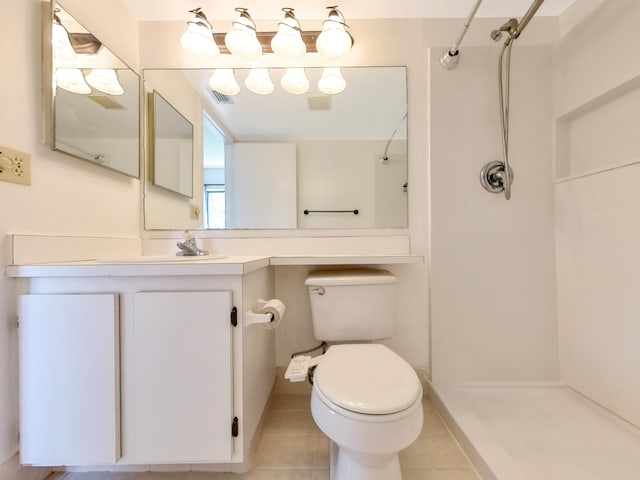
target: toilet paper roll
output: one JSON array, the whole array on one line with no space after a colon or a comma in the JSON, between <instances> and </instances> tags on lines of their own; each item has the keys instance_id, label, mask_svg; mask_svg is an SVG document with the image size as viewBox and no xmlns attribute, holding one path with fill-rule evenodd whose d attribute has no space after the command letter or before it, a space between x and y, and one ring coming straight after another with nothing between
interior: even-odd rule
<instances>
[{"instance_id":1,"label":"toilet paper roll","mask_svg":"<svg viewBox=\"0 0 640 480\"><path fill-rule=\"evenodd\" d=\"M271 299L262 305L260 309L260 313L273 315L273 320L267 323L262 324L265 328L270 329L275 329L278 325L282 319L285 313L286 309L285 305L281 300L277 299Z\"/></svg>"}]
</instances>

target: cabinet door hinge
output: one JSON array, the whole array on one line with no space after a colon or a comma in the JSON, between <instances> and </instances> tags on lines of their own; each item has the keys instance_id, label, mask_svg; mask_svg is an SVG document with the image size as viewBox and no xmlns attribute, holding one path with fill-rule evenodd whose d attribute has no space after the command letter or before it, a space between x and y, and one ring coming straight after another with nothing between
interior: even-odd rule
<instances>
[{"instance_id":1,"label":"cabinet door hinge","mask_svg":"<svg viewBox=\"0 0 640 480\"><path fill-rule=\"evenodd\" d=\"M237 308L234 306L231 311L230 317L231 321L231 324L235 327L236 327L238 323L237 316Z\"/></svg>"},{"instance_id":2,"label":"cabinet door hinge","mask_svg":"<svg viewBox=\"0 0 640 480\"><path fill-rule=\"evenodd\" d=\"M231 431L232 437L238 437L239 431L239 421L238 417L234 417L232 422L232 426Z\"/></svg>"}]
</instances>

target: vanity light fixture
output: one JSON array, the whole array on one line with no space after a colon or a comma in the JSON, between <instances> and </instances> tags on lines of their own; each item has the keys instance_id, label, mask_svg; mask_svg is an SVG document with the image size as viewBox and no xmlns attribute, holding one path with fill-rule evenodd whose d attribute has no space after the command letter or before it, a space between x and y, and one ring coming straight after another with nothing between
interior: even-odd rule
<instances>
[{"instance_id":1,"label":"vanity light fixture","mask_svg":"<svg viewBox=\"0 0 640 480\"><path fill-rule=\"evenodd\" d=\"M346 82L342 76L339 67L326 67L318 83L318 88L322 93L329 94L337 94L343 91L346 86Z\"/></svg>"},{"instance_id":2,"label":"vanity light fixture","mask_svg":"<svg viewBox=\"0 0 640 480\"><path fill-rule=\"evenodd\" d=\"M269 70L266 68L252 68L244 83L248 89L254 93L263 95L274 93L275 87L270 77Z\"/></svg>"},{"instance_id":3,"label":"vanity light fixture","mask_svg":"<svg viewBox=\"0 0 640 480\"><path fill-rule=\"evenodd\" d=\"M300 25L294 14L294 8L283 8L282 10L285 14L284 18L279 24L277 33L273 37L271 41L271 47L273 52L279 57L288 61L297 61L303 58L307 51L306 46L302 38Z\"/></svg>"},{"instance_id":4,"label":"vanity light fixture","mask_svg":"<svg viewBox=\"0 0 640 480\"><path fill-rule=\"evenodd\" d=\"M212 59L216 57L220 54L220 50L214 39L213 29L206 16L200 7L188 12L195 14L193 18L187 22L188 27L185 33L183 33L180 40L183 47L195 55L206 58Z\"/></svg>"},{"instance_id":5,"label":"vanity light fixture","mask_svg":"<svg viewBox=\"0 0 640 480\"><path fill-rule=\"evenodd\" d=\"M121 95L124 93L124 89L120 84L115 70L107 68L94 68L85 77L86 82L92 87L104 93L111 95Z\"/></svg>"},{"instance_id":6,"label":"vanity light fixture","mask_svg":"<svg viewBox=\"0 0 640 480\"><path fill-rule=\"evenodd\" d=\"M70 61L75 61L77 57L70 40L69 33L62 24L57 14L55 12L53 18L54 20L52 26L52 43L56 60L65 62Z\"/></svg>"},{"instance_id":7,"label":"vanity light fixture","mask_svg":"<svg viewBox=\"0 0 640 480\"><path fill-rule=\"evenodd\" d=\"M236 8L235 11L239 12L239 16L232 24L232 28L225 36L225 44L229 51L241 59L248 61L254 61L259 58L262 53L262 47L257 38L255 21L253 21L246 8Z\"/></svg>"},{"instance_id":8,"label":"vanity light fixture","mask_svg":"<svg viewBox=\"0 0 640 480\"><path fill-rule=\"evenodd\" d=\"M90 93L91 89L86 82L81 70L77 68L58 68L55 73L56 81L56 86L73 93L85 95Z\"/></svg>"},{"instance_id":9,"label":"vanity light fixture","mask_svg":"<svg viewBox=\"0 0 640 480\"><path fill-rule=\"evenodd\" d=\"M234 55L246 61L255 61L263 54L274 54L283 60L290 62L302 60L306 53L318 53L328 60L339 60L349 53L353 44L353 38L347 31L348 27L342 14L336 6L329 6L329 17L323 21L323 31L302 31L292 8L282 8L285 17L278 23L278 32L259 32L246 7L235 8L239 15L232 23L232 29L227 33L215 33L201 7L188 11L195 16L187 22L188 26L187 30L181 37L181 42L184 48L192 53L213 59L221 53Z\"/></svg>"},{"instance_id":10,"label":"vanity light fixture","mask_svg":"<svg viewBox=\"0 0 640 480\"><path fill-rule=\"evenodd\" d=\"M238 94L240 90L240 87L237 82L235 76L233 69L225 68L220 68L215 70L209 80L209 84L211 88L220 93L225 95L232 96Z\"/></svg>"},{"instance_id":11,"label":"vanity light fixture","mask_svg":"<svg viewBox=\"0 0 640 480\"><path fill-rule=\"evenodd\" d=\"M287 68L281 79L281 84L284 90L292 94L298 95L306 93L309 89L310 85L305 73L304 68L297 68Z\"/></svg>"},{"instance_id":12,"label":"vanity light fixture","mask_svg":"<svg viewBox=\"0 0 640 480\"><path fill-rule=\"evenodd\" d=\"M337 8L337 6L331 6L326 8L330 10L328 17L323 23L323 28L317 39L316 44L317 51L325 58L331 60L337 60L342 58L349 53L353 44L353 39L346 29L348 27L342 14Z\"/></svg>"}]
</instances>

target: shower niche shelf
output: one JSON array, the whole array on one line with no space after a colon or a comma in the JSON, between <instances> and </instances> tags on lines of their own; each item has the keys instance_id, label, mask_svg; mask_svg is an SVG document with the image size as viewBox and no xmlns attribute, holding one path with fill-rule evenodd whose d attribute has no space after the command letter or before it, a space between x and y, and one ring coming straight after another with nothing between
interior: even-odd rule
<instances>
[{"instance_id":1,"label":"shower niche shelf","mask_svg":"<svg viewBox=\"0 0 640 480\"><path fill-rule=\"evenodd\" d=\"M587 102L556 118L555 125L555 155L554 178L556 183L595 174L630 165L640 162L640 144L637 140L637 127L640 123L640 77L636 77L631 80L611 89ZM606 129L601 127L607 125Z\"/></svg>"}]
</instances>

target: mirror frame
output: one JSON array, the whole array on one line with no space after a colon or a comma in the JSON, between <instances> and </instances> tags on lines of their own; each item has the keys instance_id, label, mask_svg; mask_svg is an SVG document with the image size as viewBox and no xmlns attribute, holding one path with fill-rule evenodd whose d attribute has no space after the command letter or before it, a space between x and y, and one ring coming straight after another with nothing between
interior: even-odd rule
<instances>
[{"instance_id":1,"label":"mirror frame","mask_svg":"<svg viewBox=\"0 0 640 480\"><path fill-rule=\"evenodd\" d=\"M55 123L56 111L55 89L53 81L54 69L52 38L52 27L55 11L58 6L56 0L41 2L42 34L42 70L44 119L45 123L45 144L52 150L126 176L132 178L141 179L142 163L142 156L141 152L142 138L141 122L143 117L142 106L142 79L140 74L132 68L102 42L103 47L108 49L114 57L118 59L127 69L137 77L137 110L136 127L137 135L135 136L137 153L135 173L131 173L87 158L56 147L56 127ZM88 33L89 31L82 23L78 22Z\"/></svg>"}]
</instances>

